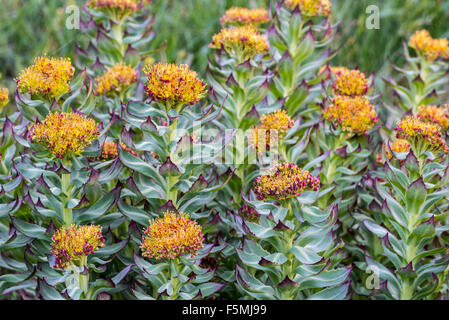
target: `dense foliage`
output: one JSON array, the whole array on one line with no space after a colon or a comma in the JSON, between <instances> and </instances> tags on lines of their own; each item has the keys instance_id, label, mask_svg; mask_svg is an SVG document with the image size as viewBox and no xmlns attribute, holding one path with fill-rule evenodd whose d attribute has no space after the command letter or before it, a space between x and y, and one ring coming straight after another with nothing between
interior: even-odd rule
<instances>
[{"instance_id":1,"label":"dense foliage","mask_svg":"<svg viewBox=\"0 0 449 320\"><path fill-rule=\"evenodd\" d=\"M429 12L433 28L420 29L419 14L414 23L403 22L407 34L391 40L391 48L401 50L403 59L383 60L387 48L376 48L360 39L364 47L354 53L346 46L339 52L343 35L338 20L357 8L322 0L253 1L257 9L233 7L226 1L203 10L201 0L183 3L140 0L82 0L81 25L73 46L73 55L49 50L34 57L3 55L11 63L0 71L16 80L0 90L0 228L0 299L92 300L97 299L271 299L293 300L314 299L447 299L449 287L448 229L449 203L449 109L447 94L449 87L449 40L440 36L444 3L436 10L424 2L412 10ZM28 46L11 29L12 45ZM363 60L378 52L375 63L366 65ZM7 2L11 12L26 13L25 9L15 10L15 2ZM358 55L360 66L344 60ZM41 5L50 11L56 8L51 1ZM188 21L188 29L173 21ZM391 1L387 10L398 10ZM37 30L24 29L31 35Z\"/></svg>"}]
</instances>

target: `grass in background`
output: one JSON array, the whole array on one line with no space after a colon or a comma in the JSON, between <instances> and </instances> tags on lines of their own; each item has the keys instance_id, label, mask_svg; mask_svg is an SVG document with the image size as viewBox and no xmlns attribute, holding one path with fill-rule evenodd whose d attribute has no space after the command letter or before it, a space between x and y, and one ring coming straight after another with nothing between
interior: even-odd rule
<instances>
[{"instance_id":1,"label":"grass in background","mask_svg":"<svg viewBox=\"0 0 449 320\"><path fill-rule=\"evenodd\" d=\"M335 44L344 46L331 64L352 67L359 67L362 71L389 74L388 56L395 62L400 62L401 42L417 29L426 28L436 37L449 37L449 29L446 24L449 17L449 2L441 0L333 0L334 21L341 21ZM2 9L0 13L0 74L4 76L0 81L0 85L14 89L13 79L20 70L32 63L33 58L44 53L60 56L73 56L74 41L83 36L79 32L65 29L65 6L72 4L81 5L85 0L2 0ZM166 52L155 59L173 62L187 62L202 75L207 64L208 46L212 35L220 30L219 19L226 9L232 6L243 6L252 7L269 5L267 0L153 0L153 11L156 16L154 48L166 42ZM381 19L379 30L369 30L364 26L367 16L366 7L373 4L380 8ZM383 85L378 77L378 85Z\"/></svg>"}]
</instances>

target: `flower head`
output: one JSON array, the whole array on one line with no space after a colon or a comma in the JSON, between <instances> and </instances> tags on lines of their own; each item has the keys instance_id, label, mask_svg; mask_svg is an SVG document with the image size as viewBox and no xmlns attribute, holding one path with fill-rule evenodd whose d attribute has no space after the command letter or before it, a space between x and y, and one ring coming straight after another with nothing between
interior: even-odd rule
<instances>
[{"instance_id":1,"label":"flower head","mask_svg":"<svg viewBox=\"0 0 449 320\"><path fill-rule=\"evenodd\" d=\"M224 15L221 17L220 21L222 26L231 25L237 26L246 25L251 25L256 26L265 23L269 21L269 16L267 10L262 8L252 9L236 7L232 7L226 11Z\"/></svg>"},{"instance_id":2,"label":"flower head","mask_svg":"<svg viewBox=\"0 0 449 320\"><path fill-rule=\"evenodd\" d=\"M49 251L56 256L56 267L64 269L71 264L78 264L83 256L87 256L105 245L105 240L101 232L101 226L87 225L89 226L78 226L72 225L68 228L62 226L52 237L52 249Z\"/></svg>"},{"instance_id":3,"label":"flower head","mask_svg":"<svg viewBox=\"0 0 449 320\"><path fill-rule=\"evenodd\" d=\"M145 1L145 0L89 0L86 5L90 8L101 11L107 14L109 14L116 19L120 19L126 16L130 15L140 8ZM150 4L150 0L146 0L146 2Z\"/></svg>"},{"instance_id":4,"label":"flower head","mask_svg":"<svg viewBox=\"0 0 449 320\"><path fill-rule=\"evenodd\" d=\"M438 124L446 132L449 128L449 107L444 108L436 106L430 105L424 105L419 107L417 116L423 121Z\"/></svg>"},{"instance_id":5,"label":"flower head","mask_svg":"<svg viewBox=\"0 0 449 320\"><path fill-rule=\"evenodd\" d=\"M390 150L396 153L408 153L410 149L410 144L407 140L401 139L396 139L395 141L390 144L389 143ZM389 160L390 159L391 160L393 156L390 151L387 145L385 145L384 148L386 154Z\"/></svg>"},{"instance_id":6,"label":"flower head","mask_svg":"<svg viewBox=\"0 0 449 320\"><path fill-rule=\"evenodd\" d=\"M286 0L286 5L293 9L299 6L302 14L309 17L319 16L323 16L328 17L331 13L331 0Z\"/></svg>"},{"instance_id":7,"label":"flower head","mask_svg":"<svg viewBox=\"0 0 449 320\"><path fill-rule=\"evenodd\" d=\"M333 89L337 95L341 95L353 97L356 96L362 96L366 94L369 89L368 82L364 74L358 70L351 70L344 68L334 68L333 71L331 67L331 71L335 74L336 78L333 84Z\"/></svg>"},{"instance_id":8,"label":"flower head","mask_svg":"<svg viewBox=\"0 0 449 320\"><path fill-rule=\"evenodd\" d=\"M49 58L45 56L35 58L33 65L21 71L20 76L16 79L18 90L22 93L27 93L45 98L54 98L66 93L70 90L69 83L73 77L75 71L73 66L72 66L70 58Z\"/></svg>"},{"instance_id":9,"label":"flower head","mask_svg":"<svg viewBox=\"0 0 449 320\"><path fill-rule=\"evenodd\" d=\"M416 116L408 116L400 122L395 129L397 138L407 140L416 154L420 154L427 151L449 153L449 148L443 140L439 125L432 123L426 123Z\"/></svg>"},{"instance_id":10,"label":"flower head","mask_svg":"<svg viewBox=\"0 0 449 320\"><path fill-rule=\"evenodd\" d=\"M280 200L298 196L305 190L312 190L316 191L320 189L320 182L318 178L313 176L307 171L300 168L294 164L290 163L282 163L272 168L272 173L267 175L263 175L256 178L253 187L253 191L255 192L257 199L264 201L265 200Z\"/></svg>"},{"instance_id":11,"label":"flower head","mask_svg":"<svg viewBox=\"0 0 449 320\"><path fill-rule=\"evenodd\" d=\"M220 33L214 35L212 41L208 46L212 48L219 49L223 47L226 52L230 55L237 58L239 63L252 58L257 54L266 53L270 49L265 35L261 34L251 25L246 25L241 27L231 28L226 28L221 30Z\"/></svg>"},{"instance_id":12,"label":"flower head","mask_svg":"<svg viewBox=\"0 0 449 320\"><path fill-rule=\"evenodd\" d=\"M9 100L9 90L6 88L0 88L0 110L6 105L8 104Z\"/></svg>"},{"instance_id":13,"label":"flower head","mask_svg":"<svg viewBox=\"0 0 449 320\"><path fill-rule=\"evenodd\" d=\"M257 149L260 147L263 149L258 151L264 152L266 147L266 150L270 150L270 146L272 139L276 142L276 139L283 139L287 133L290 128L294 126L294 121L290 117L285 110L280 109L272 113L262 115L260 120L260 124L254 128L250 131L249 140L249 145ZM265 134L266 143L262 146L259 146L259 134ZM274 133L274 137L270 136Z\"/></svg>"},{"instance_id":14,"label":"flower head","mask_svg":"<svg viewBox=\"0 0 449 320\"><path fill-rule=\"evenodd\" d=\"M258 223L260 216L260 215L257 211L257 210L252 207L247 205L248 204L243 204L239 209L238 214L243 218L250 222Z\"/></svg>"},{"instance_id":15,"label":"flower head","mask_svg":"<svg viewBox=\"0 0 449 320\"><path fill-rule=\"evenodd\" d=\"M168 103L171 105L188 104L192 105L200 101L206 94L206 84L197 77L197 73L189 68L190 67L184 64L180 65L161 63L147 66L145 71L148 78L146 89L147 94L154 100L163 103Z\"/></svg>"},{"instance_id":16,"label":"flower head","mask_svg":"<svg viewBox=\"0 0 449 320\"><path fill-rule=\"evenodd\" d=\"M199 249L203 247L204 238L201 226L195 221L191 220L188 214L182 213L178 214L170 211L166 211L163 218L159 218L154 220L150 220L150 226L144 231L145 235L140 247L143 251L142 255L145 257L159 259L167 258L174 259L178 256L186 254L196 255Z\"/></svg>"},{"instance_id":17,"label":"flower head","mask_svg":"<svg viewBox=\"0 0 449 320\"><path fill-rule=\"evenodd\" d=\"M333 103L323 110L323 118L340 126L343 131L347 131L351 133L362 134L369 130L377 123L378 119L374 108L366 97L356 97L338 96L333 99Z\"/></svg>"},{"instance_id":18,"label":"flower head","mask_svg":"<svg viewBox=\"0 0 449 320\"><path fill-rule=\"evenodd\" d=\"M59 113L57 112L48 114L45 120L41 123L34 124L31 129L30 138L33 143L39 143L45 145L56 157L61 159L65 157L68 158L75 156L81 155L85 148L98 138L100 133L93 119L89 119L84 115L73 113Z\"/></svg>"},{"instance_id":19,"label":"flower head","mask_svg":"<svg viewBox=\"0 0 449 320\"><path fill-rule=\"evenodd\" d=\"M124 91L134 83L137 82L137 73L135 69L121 62L112 67L107 69L105 73L100 77L96 79L97 84L96 89L98 93L103 95L114 96Z\"/></svg>"},{"instance_id":20,"label":"flower head","mask_svg":"<svg viewBox=\"0 0 449 320\"><path fill-rule=\"evenodd\" d=\"M414 33L411 37L409 41L409 46L415 49L418 53L422 55L428 60L433 61L439 58L449 59L449 40L444 38L437 39L433 39L430 34L427 30L419 30Z\"/></svg>"}]
</instances>

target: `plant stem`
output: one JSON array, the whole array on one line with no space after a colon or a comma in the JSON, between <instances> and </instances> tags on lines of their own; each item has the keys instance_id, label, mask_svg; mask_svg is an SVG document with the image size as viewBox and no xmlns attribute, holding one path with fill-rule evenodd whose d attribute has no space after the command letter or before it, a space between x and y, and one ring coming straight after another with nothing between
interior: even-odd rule
<instances>
[{"instance_id":1,"label":"plant stem","mask_svg":"<svg viewBox=\"0 0 449 320\"><path fill-rule=\"evenodd\" d=\"M178 176L171 176L171 174L168 178L168 185L167 196L167 200L171 200L174 206L176 206L177 202L177 191L176 189L172 191L171 189L173 188L173 187L179 180Z\"/></svg>"},{"instance_id":2,"label":"plant stem","mask_svg":"<svg viewBox=\"0 0 449 320\"><path fill-rule=\"evenodd\" d=\"M81 300L88 300L88 288L89 278L89 274L79 273L79 284L80 288L83 292ZM83 269L82 273L87 267L87 256L82 256L81 259L81 266Z\"/></svg>"},{"instance_id":3,"label":"plant stem","mask_svg":"<svg viewBox=\"0 0 449 320\"><path fill-rule=\"evenodd\" d=\"M61 176L61 199L63 218L64 223L66 227L70 227L70 226L73 222L72 209L68 207L68 203L72 197L72 192L71 194L72 187L70 183L70 173L63 173ZM64 167L68 167L69 170L71 167L71 161L69 160L64 159L63 162Z\"/></svg>"},{"instance_id":4,"label":"plant stem","mask_svg":"<svg viewBox=\"0 0 449 320\"><path fill-rule=\"evenodd\" d=\"M170 274L170 280L172 283L173 290L173 294L167 298L169 299L167 300L176 300L178 296L178 292L181 286L178 275L179 274L179 270L178 259L176 258L170 261L170 263L169 276ZM172 271L175 271L176 275L174 275Z\"/></svg>"},{"instance_id":5,"label":"plant stem","mask_svg":"<svg viewBox=\"0 0 449 320\"><path fill-rule=\"evenodd\" d=\"M121 56L124 57L125 53L123 39L123 31L122 27L123 21L121 18L118 23L112 26L112 30L116 41L119 43L120 47L119 49L120 49Z\"/></svg>"}]
</instances>

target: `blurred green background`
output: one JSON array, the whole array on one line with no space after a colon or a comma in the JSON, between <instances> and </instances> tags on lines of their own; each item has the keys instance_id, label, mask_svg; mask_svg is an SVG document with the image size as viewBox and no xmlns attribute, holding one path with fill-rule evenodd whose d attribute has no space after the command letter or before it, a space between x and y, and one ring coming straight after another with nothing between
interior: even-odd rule
<instances>
[{"instance_id":1,"label":"blurred green background","mask_svg":"<svg viewBox=\"0 0 449 320\"><path fill-rule=\"evenodd\" d=\"M332 64L350 67L359 67L362 71L379 73L384 77L389 75L391 70L388 63L388 58L395 62L401 63L401 42L408 39L411 33L420 28L427 28L434 37L449 37L449 28L447 23L449 16L449 2L445 0L333 0L333 22L341 21L334 44L334 48L342 47ZM34 57L45 53L56 56L72 56L75 42L81 40L83 34L75 30L65 29L65 6L73 4L82 5L86 0L1 0L0 17L0 85L14 89L14 79L20 70L32 63ZM220 30L219 19L226 9L232 6L244 6L249 7L262 6L267 7L269 0L153 0L152 6L156 19L155 27L156 37L153 46L167 42L167 51L155 59L173 62L189 62L200 74L204 72L207 63L208 45L213 34ZM380 29L366 29L365 22L369 14L365 11L369 5L376 5L380 11Z\"/></svg>"}]
</instances>

